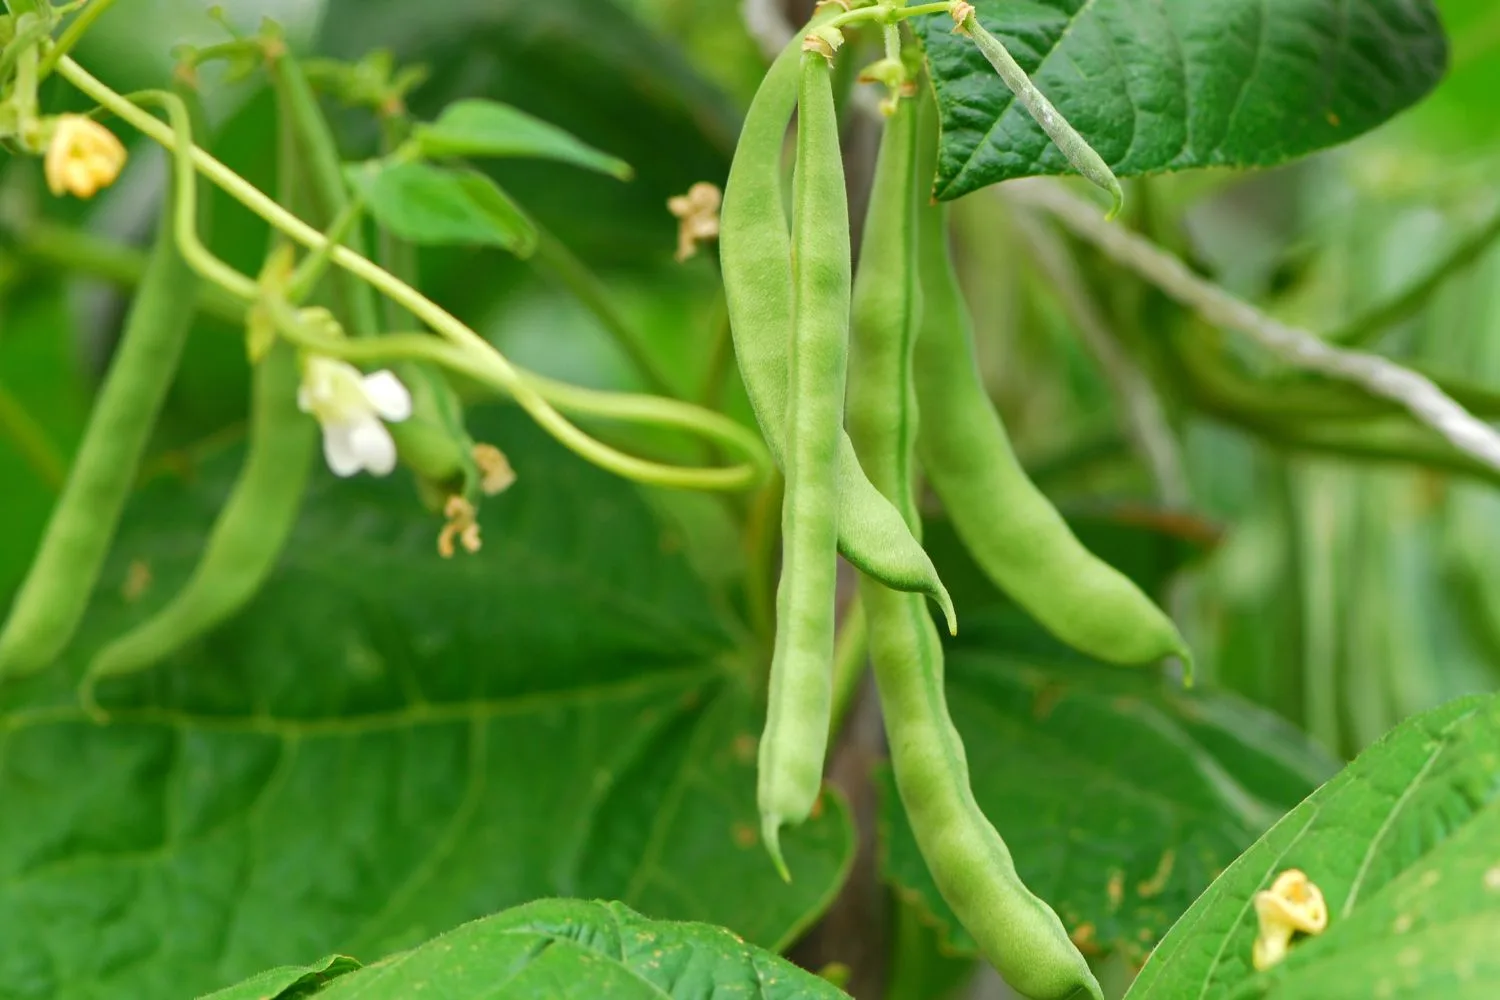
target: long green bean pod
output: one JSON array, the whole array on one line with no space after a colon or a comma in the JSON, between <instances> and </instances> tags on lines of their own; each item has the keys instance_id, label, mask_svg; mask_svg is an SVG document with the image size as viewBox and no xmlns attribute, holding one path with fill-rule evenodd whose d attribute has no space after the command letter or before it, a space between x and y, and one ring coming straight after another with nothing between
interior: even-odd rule
<instances>
[{"instance_id":1,"label":"long green bean pod","mask_svg":"<svg viewBox=\"0 0 1500 1000\"><path fill-rule=\"evenodd\" d=\"M721 214L721 264L734 345L746 389L764 437L778 464L784 468L790 387L787 349L792 323L791 243L783 203L781 178L782 144L796 103L801 41L800 34L771 65L748 111L727 182ZM952 603L931 561L892 506L869 481L846 434L840 435L838 457L839 479L838 514L840 551L857 568L898 590L924 593L940 604L951 631L957 629ZM836 14L831 4L823 19Z\"/></svg>"},{"instance_id":2,"label":"long green bean pod","mask_svg":"<svg viewBox=\"0 0 1500 1000\"><path fill-rule=\"evenodd\" d=\"M91 703L97 681L146 669L227 620L252 600L275 565L296 521L318 446L318 424L299 411L296 399L301 378L295 350L280 340L255 365L252 375L251 420L247 457L226 504L217 517L200 560L183 589L157 613L107 645L92 660L85 679L84 700ZM294 122L283 104L279 118L279 184L282 203L306 210L308 184Z\"/></svg>"},{"instance_id":3,"label":"long green bean pod","mask_svg":"<svg viewBox=\"0 0 1500 1000\"><path fill-rule=\"evenodd\" d=\"M1191 655L1172 621L1132 581L1083 547L1056 509L1030 481L1014 455L1004 427L986 391L976 363L970 318L948 252L945 207L929 204L920 219L918 267L924 291L924 323L916 348L915 383L924 418L917 446L924 470L963 542L987 576L1059 639L1090 656L1118 664L1146 664L1179 655L1190 669Z\"/></svg>"},{"instance_id":4,"label":"long green bean pod","mask_svg":"<svg viewBox=\"0 0 1500 1000\"><path fill-rule=\"evenodd\" d=\"M317 423L298 411L296 398L300 377L294 349L279 341L255 367L252 386L250 441L246 463L214 525L200 561L183 589L161 611L102 648L89 667L86 684L146 669L217 626L246 605L258 591L278 559L296 519L317 448Z\"/></svg>"},{"instance_id":5,"label":"long green bean pod","mask_svg":"<svg viewBox=\"0 0 1500 1000\"><path fill-rule=\"evenodd\" d=\"M0 637L0 676L27 674L48 666L63 650L77 629L94 589L153 428L175 374L196 310L198 278L181 257L173 236L174 201L169 190L164 197L154 250L129 311L121 338L100 391L75 460L26 579L16 597Z\"/></svg>"},{"instance_id":6,"label":"long green bean pod","mask_svg":"<svg viewBox=\"0 0 1500 1000\"><path fill-rule=\"evenodd\" d=\"M869 622L870 647L898 791L922 854L942 895L987 958L1013 988L1032 1000L1100 999L1101 989L1052 908L1029 891L1016 873L1009 849L973 798L964 747L946 706L942 645L930 615L918 597L893 591L866 577L860 584ZM914 448L919 426L916 396L912 388L914 350L928 330L916 312L927 291L915 288L919 206L932 175L936 123L933 110L906 99L886 126L860 261L856 291L853 355L849 379L850 429L861 458L875 483L899 508L914 532L920 528L913 482Z\"/></svg>"},{"instance_id":7,"label":"long green bean pod","mask_svg":"<svg viewBox=\"0 0 1500 1000\"><path fill-rule=\"evenodd\" d=\"M777 593L776 622L767 719L759 748L758 795L765 845L785 879L788 875L779 844L779 827L805 821L820 792L831 719L837 571L838 515L838 463L849 334L851 261L847 198L829 61L817 53L802 54L792 222L794 313L783 508L783 561Z\"/></svg>"}]
</instances>

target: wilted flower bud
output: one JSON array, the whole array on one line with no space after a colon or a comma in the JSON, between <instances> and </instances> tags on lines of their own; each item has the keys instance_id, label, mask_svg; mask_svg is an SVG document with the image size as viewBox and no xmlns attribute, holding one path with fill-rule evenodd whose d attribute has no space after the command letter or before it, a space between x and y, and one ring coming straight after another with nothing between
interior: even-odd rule
<instances>
[{"instance_id":1,"label":"wilted flower bud","mask_svg":"<svg viewBox=\"0 0 1500 1000\"><path fill-rule=\"evenodd\" d=\"M54 130L45 154L44 171L49 190L55 197L70 193L79 198L88 198L114 181L128 157L125 148L115 135L102 125L87 117L75 114L63 114L53 121Z\"/></svg>"}]
</instances>

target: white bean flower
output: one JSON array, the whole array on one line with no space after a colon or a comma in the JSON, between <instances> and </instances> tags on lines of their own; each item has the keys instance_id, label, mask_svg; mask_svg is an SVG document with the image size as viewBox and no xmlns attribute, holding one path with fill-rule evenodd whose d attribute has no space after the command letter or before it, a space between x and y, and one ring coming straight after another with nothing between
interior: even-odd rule
<instances>
[{"instance_id":1,"label":"white bean flower","mask_svg":"<svg viewBox=\"0 0 1500 1000\"><path fill-rule=\"evenodd\" d=\"M384 369L366 376L346 362L318 355L306 357L298 398L299 409L316 417L322 427L324 453L330 469L339 477L349 477L364 469L377 476L385 476L394 470L397 458L395 444L384 422L399 422L411 416L412 405L409 391L392 372Z\"/></svg>"}]
</instances>

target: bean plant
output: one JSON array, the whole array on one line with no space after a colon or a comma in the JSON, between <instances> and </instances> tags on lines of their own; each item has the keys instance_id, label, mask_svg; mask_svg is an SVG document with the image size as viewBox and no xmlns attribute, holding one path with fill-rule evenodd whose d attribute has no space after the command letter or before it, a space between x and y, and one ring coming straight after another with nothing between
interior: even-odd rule
<instances>
[{"instance_id":1,"label":"bean plant","mask_svg":"<svg viewBox=\"0 0 1500 1000\"><path fill-rule=\"evenodd\" d=\"M1493 288L1496 224L1488 126L1424 161L1421 140L1483 80L1485 40L1451 54L1434 0L986 0L697 3L627 0L500 4L341 0L279 11L103 0L7 0L0 30L0 610L0 998L586 997L1165 1000L1500 996L1500 739L1491 491L1500 478ZM1410 635L1383 623L1401 593L1435 655L1398 663ZM1482 5L1449 0L1441 12L1484 40ZM1389 515L1417 496L1416 535Z\"/></svg>"}]
</instances>

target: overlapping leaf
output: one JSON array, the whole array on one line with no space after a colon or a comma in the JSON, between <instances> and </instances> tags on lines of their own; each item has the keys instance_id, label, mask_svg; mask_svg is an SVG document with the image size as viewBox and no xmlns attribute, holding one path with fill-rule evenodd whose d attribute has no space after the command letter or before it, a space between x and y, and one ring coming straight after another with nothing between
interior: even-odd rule
<instances>
[{"instance_id":1,"label":"overlapping leaf","mask_svg":"<svg viewBox=\"0 0 1500 1000\"><path fill-rule=\"evenodd\" d=\"M193 996L264 969L336 952L368 964L482 915L545 896L617 898L651 916L713 921L769 948L782 945L822 909L841 880L853 846L845 808L836 797L787 843L796 883L781 884L758 843L753 781L756 709L741 682L734 636L672 538L627 485L565 454L523 419L509 416L472 425L507 450L520 478L510 492L486 504L481 554L444 562L433 547L440 521L422 511L404 483L323 479L310 499L280 568L246 614L151 673L101 688L111 721L96 725L77 708L72 683L91 646L166 600L191 566L235 461L227 455L192 486L150 489L135 506L83 642L70 666L0 691L0 815L25 818L0 827L0 982L16 997ZM155 582L134 605L117 590L137 560Z\"/></svg>"},{"instance_id":2,"label":"overlapping leaf","mask_svg":"<svg viewBox=\"0 0 1500 1000\"><path fill-rule=\"evenodd\" d=\"M1441 77L1448 58L1444 36L1431 0L1164 0L975 0L980 21L1002 40L1038 86L1119 174L1130 175L1207 166L1270 166L1350 139L1386 121L1425 95ZM1003 179L1067 172L1066 162L965 36L952 34L953 20L942 14L918 20L942 110L943 134L937 193L952 199Z\"/></svg>"},{"instance_id":3,"label":"overlapping leaf","mask_svg":"<svg viewBox=\"0 0 1500 1000\"><path fill-rule=\"evenodd\" d=\"M837 1000L846 994L824 981L718 927L700 923L652 921L620 904L547 899L462 926L382 964L343 976L317 994L326 999L401 1000L427 992L448 997L504 997L508 1000L653 1000L670 995L708 1000Z\"/></svg>"},{"instance_id":4,"label":"overlapping leaf","mask_svg":"<svg viewBox=\"0 0 1500 1000\"><path fill-rule=\"evenodd\" d=\"M1130 1000L1205 1000L1223 997L1338 1000L1384 996L1474 998L1493 997L1500 970L1493 946L1500 932L1500 696L1483 696L1459 700L1408 721L1375 745L1268 832L1193 905L1152 956L1129 995ZM1252 898L1284 869L1302 869L1323 891L1331 920L1324 935L1295 944L1285 963L1257 976L1249 960L1258 928Z\"/></svg>"}]
</instances>

